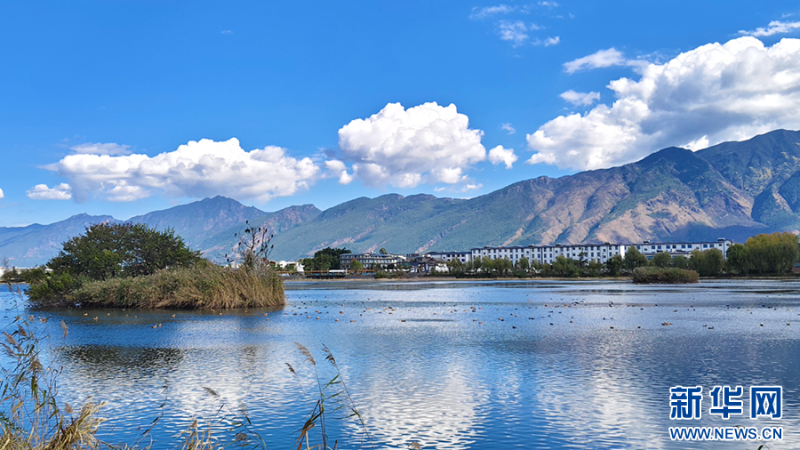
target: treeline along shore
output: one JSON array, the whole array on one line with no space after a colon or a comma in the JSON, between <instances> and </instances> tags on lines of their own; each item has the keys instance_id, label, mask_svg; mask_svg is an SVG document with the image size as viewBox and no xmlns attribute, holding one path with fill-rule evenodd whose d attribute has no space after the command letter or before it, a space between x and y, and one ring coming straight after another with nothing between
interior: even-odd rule
<instances>
[{"instance_id":1,"label":"treeline along shore","mask_svg":"<svg viewBox=\"0 0 800 450\"><path fill-rule=\"evenodd\" d=\"M755 235L742 244L735 243L728 248L726 253L716 248L701 250L697 248L687 255L674 255L667 251L655 254L650 260L633 245L628 246L625 253L612 256L604 262L582 258L575 259L560 254L550 263L522 257L514 261L507 258L475 257L465 262L456 258L446 262L427 258L430 265L425 276L435 278L486 279L519 278L576 278L623 277L630 278L636 283L696 283L700 277L716 278L733 277L796 276L792 271L800 258L800 244L797 235L786 232ZM334 279L338 277L350 279L365 279L364 275L391 279L418 278L423 275L410 270L407 264L389 264L364 267L354 258L346 270L341 262L342 255L351 253L346 248L325 248L315 253L314 257L301 260L305 272L290 271L283 274L294 274L317 279ZM381 249L381 254L388 255L385 249Z\"/></svg>"},{"instance_id":2,"label":"treeline along shore","mask_svg":"<svg viewBox=\"0 0 800 450\"><path fill-rule=\"evenodd\" d=\"M319 279L419 279L421 274L412 272L402 265L364 267L354 260L346 270L342 267L341 256L351 252L343 248L327 248L317 251L313 257L300 260L306 272L288 271L279 272L269 257L272 236L265 226L252 227L246 222L244 231L237 234L239 241L227 257L228 265L222 266L202 258L198 252L190 250L172 230L158 231L141 224L100 224L89 227L84 234L65 242L60 253L43 266L21 271L11 270L3 273L2 282L27 282L30 301L39 307L68 306L225 309L277 306L285 303L283 276L292 279L304 275ZM786 232L755 235L744 243L730 245L726 254L715 248L704 250L696 249L687 256L661 252L649 259L631 245L624 254L614 255L603 262L558 256L549 264L523 257L513 262L507 258L495 259L484 256L465 262L455 259L447 262L445 270L434 270L424 276L433 278L482 279L567 278L629 278L636 283L696 283L702 277L796 276L792 271L800 259L800 241L797 235Z\"/></svg>"}]
</instances>

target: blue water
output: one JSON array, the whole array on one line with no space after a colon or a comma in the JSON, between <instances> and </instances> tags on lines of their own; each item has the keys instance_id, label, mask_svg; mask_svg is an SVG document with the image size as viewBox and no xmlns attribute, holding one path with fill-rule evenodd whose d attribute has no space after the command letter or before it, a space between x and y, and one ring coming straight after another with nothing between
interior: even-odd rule
<instances>
[{"instance_id":1,"label":"blue water","mask_svg":"<svg viewBox=\"0 0 800 450\"><path fill-rule=\"evenodd\" d=\"M61 399L75 405L90 399L107 402L102 413L109 419L99 434L110 443L134 443L155 418L161 417L143 442L157 449L180 448L179 434L196 418L224 440L243 404L255 430L271 449L293 449L315 393L314 369L293 343L299 342L312 351L320 379L326 382L335 375L322 350L323 343L332 350L354 403L365 420L375 448L406 448L414 440L424 449L701 448L757 448L761 443L671 442L668 433L669 426L783 426L784 441L768 443L770 449L800 449L800 281L705 282L695 286L643 287L624 282L382 282L369 283L323 282L287 284L288 305L280 309L214 313L209 312L120 310L29 310L5 288L0 289L4 331L18 314L49 318L41 327L51 335L44 346L43 358L64 368L59 382ZM783 385L783 420L749 419L749 403L745 394L745 414L726 421L708 414L708 390L717 385ZM669 420L669 388L676 385L704 386L703 419L678 423ZM359 448L363 437L356 421L335 410L337 397L328 400L327 433L343 448ZM69 336L61 338L60 320L69 325ZM297 379L289 371L286 362L297 370Z\"/></svg>"}]
</instances>

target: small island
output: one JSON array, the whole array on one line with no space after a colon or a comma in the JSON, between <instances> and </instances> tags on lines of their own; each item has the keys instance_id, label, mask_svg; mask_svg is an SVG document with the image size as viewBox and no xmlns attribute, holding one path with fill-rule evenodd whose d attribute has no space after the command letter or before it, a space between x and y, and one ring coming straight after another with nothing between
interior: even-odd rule
<instances>
[{"instance_id":1,"label":"small island","mask_svg":"<svg viewBox=\"0 0 800 450\"><path fill-rule=\"evenodd\" d=\"M75 237L64 243L62 251L44 266L26 271L25 281L29 283L28 296L33 304L42 307L83 307L213 309L253 308L277 306L285 303L283 283L279 276L268 263L271 235L265 227L247 227L243 233L236 235L239 239L226 266L217 265L203 258L200 253L189 249L173 230L158 231L142 224L98 224L87 228L85 234Z\"/></svg>"}]
</instances>

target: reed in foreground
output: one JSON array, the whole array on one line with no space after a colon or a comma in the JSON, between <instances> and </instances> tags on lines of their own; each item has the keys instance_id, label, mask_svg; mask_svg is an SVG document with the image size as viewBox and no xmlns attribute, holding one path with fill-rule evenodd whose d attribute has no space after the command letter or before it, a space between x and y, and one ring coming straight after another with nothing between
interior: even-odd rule
<instances>
[{"instance_id":1,"label":"reed in foreground","mask_svg":"<svg viewBox=\"0 0 800 450\"><path fill-rule=\"evenodd\" d=\"M97 414L102 405L88 401L76 411L69 405L59 406L56 397L58 392L57 379L59 371L43 365L40 360L38 338L29 322L18 318L14 323L15 330L3 333L6 342L0 344L5 355L11 362L10 366L0 369L0 448L14 450L98 449L102 443L94 436L103 421ZM66 337L67 327L61 322Z\"/></svg>"},{"instance_id":2,"label":"reed in foreground","mask_svg":"<svg viewBox=\"0 0 800 450\"><path fill-rule=\"evenodd\" d=\"M98 432L105 421L100 414L104 404L88 400L79 408L74 408L58 399L58 380L61 370L43 363L39 357L42 344L39 335L47 327L36 323L36 318L32 316L26 319L18 317L3 334L5 342L0 345L9 363L0 368L0 450L49 450L150 449L153 444L150 433L163 415L165 402L156 408L161 414L141 433L135 442L128 444L109 444L98 437ZM323 346L326 362L330 363L336 375L325 383L319 373L315 359L308 349L297 343L298 348L314 371L315 393L308 395L296 371L289 365L290 372L296 377L309 404L310 411L295 443L298 450L337 450L339 441L330 437L326 424L326 418L344 419L355 418L361 428L359 448L375 448L363 417L357 410L332 352ZM215 413L212 418L196 419L176 437L175 442L157 442L160 447L172 444L182 450L221 450L228 448L267 449L267 444L254 429L245 405L241 401L234 409L213 389L204 386L205 393L213 400ZM63 320L60 325L65 339L69 331ZM141 445L149 438L150 444Z\"/></svg>"}]
</instances>

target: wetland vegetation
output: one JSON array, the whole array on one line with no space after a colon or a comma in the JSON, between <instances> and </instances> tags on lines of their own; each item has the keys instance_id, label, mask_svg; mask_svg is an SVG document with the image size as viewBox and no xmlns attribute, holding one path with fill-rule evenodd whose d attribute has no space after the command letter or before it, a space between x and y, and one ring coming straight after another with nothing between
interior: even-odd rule
<instances>
[{"instance_id":1,"label":"wetland vegetation","mask_svg":"<svg viewBox=\"0 0 800 450\"><path fill-rule=\"evenodd\" d=\"M64 243L62 251L45 265L25 273L24 280L30 284L28 292L31 302L40 306L77 306L143 308L198 308L217 309L265 307L283 304L285 300L282 280L268 263L271 235L265 227L246 227L226 266L219 266L201 257L199 253L188 249L180 237L171 230L157 231L141 224L99 224L86 229L86 233Z\"/></svg>"}]
</instances>

